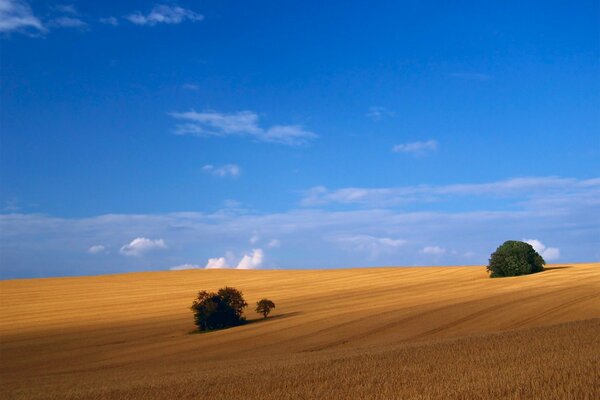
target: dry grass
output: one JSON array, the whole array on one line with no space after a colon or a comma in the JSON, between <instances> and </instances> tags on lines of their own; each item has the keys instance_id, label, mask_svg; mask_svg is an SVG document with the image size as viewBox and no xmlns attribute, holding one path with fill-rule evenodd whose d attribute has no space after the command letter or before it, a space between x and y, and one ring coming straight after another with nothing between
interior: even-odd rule
<instances>
[{"instance_id":1,"label":"dry grass","mask_svg":"<svg viewBox=\"0 0 600 400\"><path fill-rule=\"evenodd\" d=\"M0 286L0 373L2 398L108 399L189 398L291 399L488 398L600 398L600 264L579 264L519 278L488 279L483 268L466 267L438 268L383 268L324 271L257 271L201 270L129 274L93 277L1 281ZM198 289L214 290L226 284L242 289L250 304L265 296L277 302L273 318L218 332L190 336L193 325L189 306Z\"/></svg>"}]
</instances>

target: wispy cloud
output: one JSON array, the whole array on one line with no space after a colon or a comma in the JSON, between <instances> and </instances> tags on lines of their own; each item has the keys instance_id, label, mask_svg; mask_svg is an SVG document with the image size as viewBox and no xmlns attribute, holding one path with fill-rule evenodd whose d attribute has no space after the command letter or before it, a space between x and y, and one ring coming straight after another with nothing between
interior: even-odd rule
<instances>
[{"instance_id":1,"label":"wispy cloud","mask_svg":"<svg viewBox=\"0 0 600 400\"><path fill-rule=\"evenodd\" d=\"M47 26L53 28L75 28L84 29L88 27L88 24L79 18L70 16L60 16L52 19L47 22Z\"/></svg>"},{"instance_id":2,"label":"wispy cloud","mask_svg":"<svg viewBox=\"0 0 600 400\"><path fill-rule=\"evenodd\" d=\"M430 140L426 141L419 141L400 144L394 146L392 151L398 153L409 153L420 156L433 152L437 151L439 145L436 140Z\"/></svg>"},{"instance_id":3,"label":"wispy cloud","mask_svg":"<svg viewBox=\"0 0 600 400\"><path fill-rule=\"evenodd\" d=\"M446 249L442 248L438 246L424 246L420 251L421 253L429 255L433 255L437 256L442 255L446 253Z\"/></svg>"},{"instance_id":4,"label":"wispy cloud","mask_svg":"<svg viewBox=\"0 0 600 400\"><path fill-rule=\"evenodd\" d=\"M267 247L272 248L277 248L281 246L281 241L278 239L271 239L267 245Z\"/></svg>"},{"instance_id":5,"label":"wispy cloud","mask_svg":"<svg viewBox=\"0 0 600 400\"><path fill-rule=\"evenodd\" d=\"M88 253L93 254L98 254L105 253L107 250L105 246L103 245L92 245L92 246L88 248Z\"/></svg>"},{"instance_id":6,"label":"wispy cloud","mask_svg":"<svg viewBox=\"0 0 600 400\"><path fill-rule=\"evenodd\" d=\"M52 9L58 12L67 14L78 15L78 12L76 8L73 4L60 4L52 7Z\"/></svg>"},{"instance_id":7,"label":"wispy cloud","mask_svg":"<svg viewBox=\"0 0 600 400\"><path fill-rule=\"evenodd\" d=\"M99 22L106 25L118 26L119 24L119 22L117 18L113 16L108 16L110 17L105 17L99 18Z\"/></svg>"},{"instance_id":8,"label":"wispy cloud","mask_svg":"<svg viewBox=\"0 0 600 400\"><path fill-rule=\"evenodd\" d=\"M187 112L173 112L168 114L178 120L185 122L176 126L175 133L181 135L191 135L203 137L215 136L219 137L230 136L250 136L260 141L276 143L294 146L304 144L318 137L315 133L306 130L302 127L298 125L277 125L266 128L259 126L259 116L255 112L249 111L242 111L233 113L203 112L197 112L192 110Z\"/></svg>"},{"instance_id":9,"label":"wispy cloud","mask_svg":"<svg viewBox=\"0 0 600 400\"><path fill-rule=\"evenodd\" d=\"M26 1L20 0L0 0L0 32L16 32L28 34L44 34L47 30L39 18L34 15L30 6Z\"/></svg>"},{"instance_id":10,"label":"wispy cloud","mask_svg":"<svg viewBox=\"0 0 600 400\"><path fill-rule=\"evenodd\" d=\"M199 90L199 86L195 84L190 83L186 83L181 86L181 87L186 90L195 91Z\"/></svg>"},{"instance_id":11,"label":"wispy cloud","mask_svg":"<svg viewBox=\"0 0 600 400\"><path fill-rule=\"evenodd\" d=\"M369 235L360 234L356 235L335 237L332 240L350 250L369 253L373 256L376 256L384 252L394 251L407 243L407 241L403 239L384 237L377 237Z\"/></svg>"},{"instance_id":12,"label":"wispy cloud","mask_svg":"<svg viewBox=\"0 0 600 400\"><path fill-rule=\"evenodd\" d=\"M181 270L198 269L201 268L200 266L196 264L192 264L186 263L187 264L182 264L175 266L169 268L169 269L174 271Z\"/></svg>"},{"instance_id":13,"label":"wispy cloud","mask_svg":"<svg viewBox=\"0 0 600 400\"><path fill-rule=\"evenodd\" d=\"M540 209L549 208L551 202L562 205L568 196L577 196L584 201L593 202L592 197L596 194L600 194L600 180L596 179L583 180L555 177L525 177L485 183L437 185L422 185L398 187L368 188L362 188L354 187L331 190L321 186L315 187L306 191L301 203L305 206L314 206L334 203L345 204L356 204L374 207L401 205L420 202L437 202L452 197L473 196L497 198L504 198L521 197L523 201L537 204ZM543 203L548 205L543 208Z\"/></svg>"},{"instance_id":14,"label":"wispy cloud","mask_svg":"<svg viewBox=\"0 0 600 400\"><path fill-rule=\"evenodd\" d=\"M178 24L185 21L198 22L203 20L204 16L188 9L177 6L165 5L156 5L148 14L143 14L138 11L127 16L125 18L132 23L138 25L153 26L159 24Z\"/></svg>"},{"instance_id":15,"label":"wispy cloud","mask_svg":"<svg viewBox=\"0 0 600 400\"><path fill-rule=\"evenodd\" d=\"M220 166L209 165L202 166L203 171L219 177L225 177L229 176L236 177L240 175L242 169L238 165L234 164L228 164Z\"/></svg>"},{"instance_id":16,"label":"wispy cloud","mask_svg":"<svg viewBox=\"0 0 600 400\"><path fill-rule=\"evenodd\" d=\"M134 239L129 243L125 245L120 248L120 253L129 256L141 256L153 250L160 249L165 249L166 245L163 239L157 239L155 240L142 237L139 237Z\"/></svg>"},{"instance_id":17,"label":"wispy cloud","mask_svg":"<svg viewBox=\"0 0 600 400\"><path fill-rule=\"evenodd\" d=\"M384 107L372 106L373 107L369 107L368 112L364 115L374 121L378 121L387 117L393 117L396 113Z\"/></svg>"},{"instance_id":18,"label":"wispy cloud","mask_svg":"<svg viewBox=\"0 0 600 400\"><path fill-rule=\"evenodd\" d=\"M76 265L80 267L69 273L104 273L144 269L165 269L174 265L173 260L205 260L220 254L209 266L236 268L245 255L258 260L260 254L248 251L248 239L258 231L262 238L276 238L285 244L285 249L278 250L275 257L269 257L269 266L291 268L348 267L370 265L426 265L430 263L463 265L468 256L468 262L483 265L494 250L506 239L517 238L542 238L544 243L552 243L541 252L552 262L552 251L545 253L546 249L560 249L560 258L570 262L600 261L596 237L600 237L600 222L592 216L600 215L600 179L547 178L519 178L487 183L442 185L420 185L397 188L385 193L369 193L356 197L342 209L292 209L272 213L243 209L222 209L214 213L190 212L155 214L111 214L82 218L61 218L38 214L0 214L0 251L4 262L0 263L0 277L44 276L65 274L65 265ZM163 240L166 249L158 248L151 258L123 257L113 252L102 257L101 265L98 257L89 257L80 249L88 249L91 243L118 249L126 242L125 252L138 247L140 232L144 232L149 241ZM423 199L433 198L441 202L439 206L431 204L424 210L405 211L385 207L402 201L406 193L416 199L416 208L422 207ZM490 196L503 201L482 202L467 212L447 206L461 200L465 196ZM336 192L324 190L320 194L325 202L341 201ZM447 250L436 256L423 249L437 246ZM264 252L261 268L267 263ZM228 255L228 251L235 251L239 256ZM257 244L249 247L268 249ZM390 196L393 203L386 202Z\"/></svg>"}]
</instances>

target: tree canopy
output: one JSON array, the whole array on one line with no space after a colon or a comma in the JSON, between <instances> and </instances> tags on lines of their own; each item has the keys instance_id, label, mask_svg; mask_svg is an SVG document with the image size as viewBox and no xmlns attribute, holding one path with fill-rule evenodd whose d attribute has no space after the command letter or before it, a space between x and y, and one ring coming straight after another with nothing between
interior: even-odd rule
<instances>
[{"instance_id":1,"label":"tree canopy","mask_svg":"<svg viewBox=\"0 0 600 400\"><path fill-rule=\"evenodd\" d=\"M272 309L276 307L274 302L268 299L264 298L262 299L256 303L256 307L255 311L260 314L262 314L265 319L268 315Z\"/></svg>"},{"instance_id":2,"label":"tree canopy","mask_svg":"<svg viewBox=\"0 0 600 400\"><path fill-rule=\"evenodd\" d=\"M516 241L510 240L505 242L497 248L495 252L491 254L487 270L492 278L514 276L529 274L542 271L544 268L545 261L528 242Z\"/></svg>"},{"instance_id":3,"label":"tree canopy","mask_svg":"<svg viewBox=\"0 0 600 400\"><path fill-rule=\"evenodd\" d=\"M220 288L217 293L204 291L199 292L191 307L194 314L194 322L200 331L205 331L225 328L239 325L245 322L243 315L243 310L248 305L244 299L241 291L231 287Z\"/></svg>"}]
</instances>

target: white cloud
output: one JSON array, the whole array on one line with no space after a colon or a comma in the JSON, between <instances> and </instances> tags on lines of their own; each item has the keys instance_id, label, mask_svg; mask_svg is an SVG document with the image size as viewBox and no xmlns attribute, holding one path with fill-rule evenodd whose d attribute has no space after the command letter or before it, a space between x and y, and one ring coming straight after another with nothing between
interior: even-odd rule
<instances>
[{"instance_id":1,"label":"white cloud","mask_svg":"<svg viewBox=\"0 0 600 400\"><path fill-rule=\"evenodd\" d=\"M369 107L369 109L367 113L366 112L366 116L374 121L378 121L386 117L391 117L395 115L395 113L384 107L383 107L371 106L373 107Z\"/></svg>"},{"instance_id":2,"label":"white cloud","mask_svg":"<svg viewBox=\"0 0 600 400\"><path fill-rule=\"evenodd\" d=\"M149 13L145 15L138 11L125 17L128 20L134 24L152 26L159 24L178 24L185 21L198 22L203 20L204 16L193 11L178 6L162 5L156 5Z\"/></svg>"},{"instance_id":3,"label":"white cloud","mask_svg":"<svg viewBox=\"0 0 600 400\"><path fill-rule=\"evenodd\" d=\"M196 264L192 264L186 263L187 264L183 264L171 267L168 269L175 271L182 270L197 269L201 268L200 266Z\"/></svg>"},{"instance_id":4,"label":"white cloud","mask_svg":"<svg viewBox=\"0 0 600 400\"><path fill-rule=\"evenodd\" d=\"M306 191L301 203L305 206L323 205L332 203L347 204L357 204L377 207L442 201L451 197L474 196L502 198L520 197L536 203L537 208L555 206L563 203L565 197L576 196L585 196L587 202L593 202L593 198L600 189L600 181L595 179L581 180L553 177L529 177L527 178L515 178L496 182L468 184L430 185L422 185L398 187L368 188L361 188L353 187L330 190L322 186L317 186Z\"/></svg>"},{"instance_id":5,"label":"white cloud","mask_svg":"<svg viewBox=\"0 0 600 400\"><path fill-rule=\"evenodd\" d=\"M238 263L235 269L254 269L258 268L262 265L264 257L264 253L262 249L254 249L248 254L244 254ZM229 254L226 257L210 258L206 264L205 269L221 269L232 268L233 255Z\"/></svg>"},{"instance_id":6,"label":"white cloud","mask_svg":"<svg viewBox=\"0 0 600 400\"><path fill-rule=\"evenodd\" d=\"M560 248L547 247L540 241L536 239L524 239L523 241L530 244L534 249L539 254L543 257L545 261L552 261L556 260L560 258Z\"/></svg>"},{"instance_id":7,"label":"white cloud","mask_svg":"<svg viewBox=\"0 0 600 400\"><path fill-rule=\"evenodd\" d=\"M438 142L435 140L430 140L426 141L422 141L412 142L401 144L395 145L392 150L393 152L400 153L409 153L420 156L425 154L429 152L435 152L438 148Z\"/></svg>"},{"instance_id":8,"label":"white cloud","mask_svg":"<svg viewBox=\"0 0 600 400\"><path fill-rule=\"evenodd\" d=\"M262 249L255 249L249 254L244 255L238 264L236 269L255 269L261 266L263 262L264 254Z\"/></svg>"},{"instance_id":9,"label":"white cloud","mask_svg":"<svg viewBox=\"0 0 600 400\"><path fill-rule=\"evenodd\" d=\"M88 24L76 17L65 16L61 16L53 19L49 21L47 25L50 27L65 28L78 28L82 29L88 27Z\"/></svg>"},{"instance_id":10,"label":"white cloud","mask_svg":"<svg viewBox=\"0 0 600 400\"><path fill-rule=\"evenodd\" d=\"M283 144L293 146L303 144L317 137L317 135L312 132L305 130L300 125L277 125L267 129L259 137L261 141Z\"/></svg>"},{"instance_id":11,"label":"white cloud","mask_svg":"<svg viewBox=\"0 0 600 400\"><path fill-rule=\"evenodd\" d=\"M271 239L267 245L267 247L272 248L277 248L281 246L281 241L277 239Z\"/></svg>"},{"instance_id":12,"label":"white cloud","mask_svg":"<svg viewBox=\"0 0 600 400\"><path fill-rule=\"evenodd\" d=\"M160 249L164 249L167 247L163 239L157 239L155 240L142 237L138 237L133 240L128 244L122 246L119 253L129 256L141 256L146 253L150 251Z\"/></svg>"},{"instance_id":13,"label":"white cloud","mask_svg":"<svg viewBox=\"0 0 600 400\"><path fill-rule=\"evenodd\" d=\"M168 114L178 120L185 122L176 126L175 133L181 135L192 135L202 137L217 136L215 137L236 136L250 136L260 141L276 143L294 146L304 144L313 139L317 138L317 135L312 132L305 130L300 125L276 125L265 129L259 126L259 115L251 111L242 111L228 114L215 112L197 112L192 110L187 112L173 112Z\"/></svg>"},{"instance_id":14,"label":"white cloud","mask_svg":"<svg viewBox=\"0 0 600 400\"><path fill-rule=\"evenodd\" d=\"M39 19L34 15L30 6L26 1L18 0L0 0L0 32L17 32L35 34L45 33L47 30Z\"/></svg>"},{"instance_id":15,"label":"white cloud","mask_svg":"<svg viewBox=\"0 0 600 400\"><path fill-rule=\"evenodd\" d=\"M91 254L96 254L105 253L106 251L106 247L103 245L94 245L90 247L89 246L88 252Z\"/></svg>"},{"instance_id":16,"label":"white cloud","mask_svg":"<svg viewBox=\"0 0 600 400\"><path fill-rule=\"evenodd\" d=\"M102 244L114 250L144 232L148 238L163 238L167 244L176 243L177 256L187 260L205 260L220 254L231 268L237 266L244 253L232 258L225 253L230 249L262 248L268 256L267 241L275 237L285 243L285 250L277 250L277 258L269 259L269 266L292 268L330 268L374 265L371 252L356 252L351 240L345 244L332 240L363 235L384 240L376 260L378 265L426 265L433 260L440 265L484 264L495 249L508 238L542 238L545 243L560 243L560 261L568 254L568 262L600 262L597 237L600 237L600 220L590 217L600 215L600 179L528 178L485 183L432 186L410 186L410 191L418 191L418 200L409 211L386 207L381 197L366 197L366 203L347 204L341 209L289 209L277 212L260 212L250 209L224 209L214 212L185 212L150 214L109 214L86 217L61 218L43 214L0 213L0 249L4 262L0 263L0 278L61 275L67 273L112 273L174 265L173 258L175 251L157 252L147 259L124 257L113 251L102 258L100 267L98 257L85 257L84 251L92 244ZM502 201L471 202L468 211L455 209L455 204L465 196L502 196ZM436 257L420 252L426 244L455 250ZM266 245L249 245L248 240L255 232L259 232ZM431 203L423 206L422 200L433 194L437 195L442 204ZM383 246L401 239L409 240L403 245ZM326 201L332 192L325 191ZM64 265L78 266L69 270ZM215 199L213 204L218 205L221 199ZM389 196L398 195L392 191Z\"/></svg>"},{"instance_id":17,"label":"white cloud","mask_svg":"<svg viewBox=\"0 0 600 400\"><path fill-rule=\"evenodd\" d=\"M446 253L445 249L438 246L424 246L426 247L422 248L420 252L424 254L431 255L435 255L437 256L442 255Z\"/></svg>"},{"instance_id":18,"label":"white cloud","mask_svg":"<svg viewBox=\"0 0 600 400\"><path fill-rule=\"evenodd\" d=\"M117 18L113 16L108 16L110 17L99 18L99 22L103 24L115 26L119 26L119 22Z\"/></svg>"},{"instance_id":19,"label":"white cloud","mask_svg":"<svg viewBox=\"0 0 600 400\"><path fill-rule=\"evenodd\" d=\"M230 176L234 177L239 176L241 170L239 166L235 164L225 164L227 165L220 166L206 165L202 167L203 171L219 177L225 177Z\"/></svg>"},{"instance_id":20,"label":"white cloud","mask_svg":"<svg viewBox=\"0 0 600 400\"><path fill-rule=\"evenodd\" d=\"M210 258L205 266L205 269L216 269L229 268L229 266L225 258L226 257L220 257L218 258Z\"/></svg>"}]
</instances>

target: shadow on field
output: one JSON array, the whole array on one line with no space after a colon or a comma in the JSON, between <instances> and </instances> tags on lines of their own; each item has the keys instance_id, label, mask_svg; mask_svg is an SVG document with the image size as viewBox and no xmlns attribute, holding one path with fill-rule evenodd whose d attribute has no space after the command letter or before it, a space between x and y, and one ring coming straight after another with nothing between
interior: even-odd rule
<instances>
[{"instance_id":1,"label":"shadow on field","mask_svg":"<svg viewBox=\"0 0 600 400\"><path fill-rule=\"evenodd\" d=\"M572 268L574 267L572 266L556 266L554 267L544 267L544 270L542 272L546 271L557 270Z\"/></svg>"},{"instance_id":2,"label":"shadow on field","mask_svg":"<svg viewBox=\"0 0 600 400\"><path fill-rule=\"evenodd\" d=\"M291 312L287 313L279 314L265 318L258 318L247 320L243 323L239 325L225 328L206 331L193 330L188 333L191 334L205 334L213 332L217 332L231 329L236 327L243 326L251 324L255 324L275 320L287 318L299 315L302 313L300 312Z\"/></svg>"},{"instance_id":3,"label":"shadow on field","mask_svg":"<svg viewBox=\"0 0 600 400\"><path fill-rule=\"evenodd\" d=\"M299 315L302 313L300 312L289 312L291 313L287 313L279 314L265 318L259 318L248 320L243 325L253 324L255 323L266 322L272 320L278 319L282 319Z\"/></svg>"}]
</instances>

